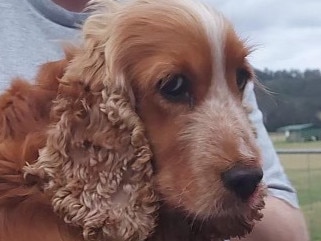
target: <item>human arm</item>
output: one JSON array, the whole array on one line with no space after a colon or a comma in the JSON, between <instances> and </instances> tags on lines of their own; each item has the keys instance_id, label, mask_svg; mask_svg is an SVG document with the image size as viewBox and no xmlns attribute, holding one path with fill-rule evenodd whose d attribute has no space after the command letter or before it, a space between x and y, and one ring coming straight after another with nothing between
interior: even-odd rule
<instances>
[{"instance_id":1,"label":"human arm","mask_svg":"<svg viewBox=\"0 0 321 241\"><path fill-rule=\"evenodd\" d=\"M262 221L258 222L251 233L246 237L242 239L231 239L231 241L294 241L309 241L307 229L303 215L301 211L297 208L292 206L287 202L273 196L269 195L266 199L266 206L263 211L264 215Z\"/></svg>"}]
</instances>

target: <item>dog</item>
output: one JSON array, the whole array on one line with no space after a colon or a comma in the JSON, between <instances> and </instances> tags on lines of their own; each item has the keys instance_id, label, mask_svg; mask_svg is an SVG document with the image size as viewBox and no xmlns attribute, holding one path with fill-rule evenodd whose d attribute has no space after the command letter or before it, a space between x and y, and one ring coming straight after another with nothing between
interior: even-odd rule
<instances>
[{"instance_id":1,"label":"dog","mask_svg":"<svg viewBox=\"0 0 321 241\"><path fill-rule=\"evenodd\" d=\"M246 83L254 79L254 72L247 60L250 51L234 32L232 24L219 12L196 1L190 0L135 0L121 3L108 0L94 0L91 6L94 11L83 26L83 43L69 52L63 60L43 66L37 79L36 86L17 81L0 99L2 146L0 156L0 240L20 241L25 240L118 240L216 241L234 237L242 237L251 231L256 221L261 219L264 206L265 187L262 183L261 155L256 143L247 108L242 103L242 96ZM20 107L21 112L13 112Z\"/></svg>"}]
</instances>

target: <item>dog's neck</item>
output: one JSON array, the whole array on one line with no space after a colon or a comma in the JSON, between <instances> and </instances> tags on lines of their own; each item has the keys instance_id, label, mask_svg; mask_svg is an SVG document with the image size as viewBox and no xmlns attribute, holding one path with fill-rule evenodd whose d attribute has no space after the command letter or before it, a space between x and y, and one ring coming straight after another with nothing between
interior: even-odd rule
<instances>
[{"instance_id":1,"label":"dog's neck","mask_svg":"<svg viewBox=\"0 0 321 241\"><path fill-rule=\"evenodd\" d=\"M158 225L155 230L154 234L146 241L223 241L223 239L218 239L210 237L210 236L206 230L205 224L194 220L193 217L188 217L182 212L168 208L169 207L162 206L159 213L158 221Z\"/></svg>"}]
</instances>

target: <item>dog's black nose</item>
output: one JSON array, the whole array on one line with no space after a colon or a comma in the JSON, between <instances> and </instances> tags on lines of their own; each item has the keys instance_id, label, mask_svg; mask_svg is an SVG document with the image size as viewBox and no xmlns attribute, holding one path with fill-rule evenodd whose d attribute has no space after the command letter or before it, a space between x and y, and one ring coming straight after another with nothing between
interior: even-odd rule
<instances>
[{"instance_id":1,"label":"dog's black nose","mask_svg":"<svg viewBox=\"0 0 321 241\"><path fill-rule=\"evenodd\" d=\"M256 188L262 179L263 175L263 172L261 168L253 168L237 165L222 174L222 180L226 188L233 192L239 197L243 200L247 200L254 192Z\"/></svg>"}]
</instances>

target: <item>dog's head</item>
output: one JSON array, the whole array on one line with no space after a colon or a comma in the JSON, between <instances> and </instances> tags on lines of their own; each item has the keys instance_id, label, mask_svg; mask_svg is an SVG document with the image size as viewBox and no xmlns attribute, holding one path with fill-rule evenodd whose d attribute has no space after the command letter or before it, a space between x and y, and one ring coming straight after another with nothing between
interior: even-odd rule
<instances>
[{"instance_id":1,"label":"dog's head","mask_svg":"<svg viewBox=\"0 0 321 241\"><path fill-rule=\"evenodd\" d=\"M155 188L168 207L178 210L196 222L201 221L207 235L221 237L242 236L251 230L255 220L260 219L264 193L260 182L262 175L260 154L242 100L243 91L246 84L253 76L253 71L247 61L248 49L235 33L231 24L219 13L193 0L138 0L122 3L104 0L97 0L93 6L99 10L88 19L84 27L84 44L75 55L63 78L59 96L53 110L56 126L50 131L47 146L43 151L37 165L42 168L42 175L50 179L48 190L55 191L53 202L57 211L64 214L67 221L85 227L86 236L100 228L104 236L130 241L136 237L144 238L153 230L155 214L154 197L151 189L150 154L145 134L151 145L155 170ZM53 166L52 159L58 164Z\"/></svg>"}]
</instances>

